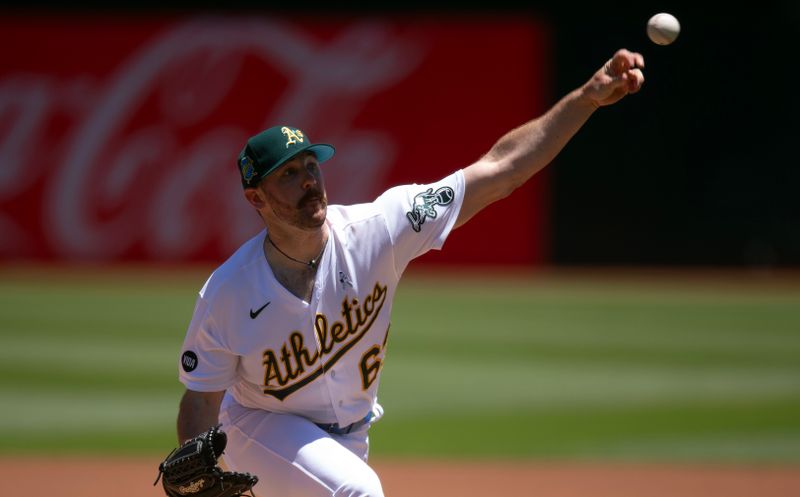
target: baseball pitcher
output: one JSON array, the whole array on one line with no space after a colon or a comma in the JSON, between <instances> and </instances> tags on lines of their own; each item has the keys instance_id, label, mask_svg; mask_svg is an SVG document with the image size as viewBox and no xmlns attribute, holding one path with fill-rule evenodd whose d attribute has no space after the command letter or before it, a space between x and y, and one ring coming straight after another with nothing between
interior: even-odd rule
<instances>
[{"instance_id":1,"label":"baseball pitcher","mask_svg":"<svg viewBox=\"0 0 800 497\"><path fill-rule=\"evenodd\" d=\"M179 447L160 464L159 473L168 496L228 496L253 491L261 497L383 497L380 480L368 464L368 429L384 415L377 394L389 335L392 304L399 280L410 262L430 249L441 249L448 235L488 205L508 195L548 164L599 107L609 105L642 87L643 56L623 49L615 53L585 84L566 95L544 114L506 133L480 160L434 183L393 187L370 203L346 206L328 204L321 164L334 157L334 146L312 142L304 130L288 125L276 125L250 138L236 160L246 200L263 220L264 228L212 273L200 291L179 359L180 381L187 387L178 412ZM217 463L224 456L224 470Z\"/></svg>"}]
</instances>

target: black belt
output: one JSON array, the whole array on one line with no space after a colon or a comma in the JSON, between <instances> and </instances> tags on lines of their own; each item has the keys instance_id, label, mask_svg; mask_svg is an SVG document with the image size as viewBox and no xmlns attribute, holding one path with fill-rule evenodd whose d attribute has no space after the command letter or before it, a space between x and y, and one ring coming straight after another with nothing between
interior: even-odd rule
<instances>
[{"instance_id":1,"label":"black belt","mask_svg":"<svg viewBox=\"0 0 800 497\"><path fill-rule=\"evenodd\" d=\"M318 427L329 434L342 435L347 434L360 428L367 424L372 420L374 416L372 412L368 414L362 419L344 427L340 427L337 423L315 423Z\"/></svg>"}]
</instances>

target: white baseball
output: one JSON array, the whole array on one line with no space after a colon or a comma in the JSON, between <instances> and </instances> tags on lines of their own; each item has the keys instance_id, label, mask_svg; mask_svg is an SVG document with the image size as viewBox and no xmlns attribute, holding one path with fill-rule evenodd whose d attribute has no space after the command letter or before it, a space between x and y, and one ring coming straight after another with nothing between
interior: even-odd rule
<instances>
[{"instance_id":1,"label":"white baseball","mask_svg":"<svg viewBox=\"0 0 800 497\"><path fill-rule=\"evenodd\" d=\"M668 45L674 42L680 33L680 24L676 17L668 13L658 13L650 18L647 24L647 35L653 42L659 45Z\"/></svg>"}]
</instances>

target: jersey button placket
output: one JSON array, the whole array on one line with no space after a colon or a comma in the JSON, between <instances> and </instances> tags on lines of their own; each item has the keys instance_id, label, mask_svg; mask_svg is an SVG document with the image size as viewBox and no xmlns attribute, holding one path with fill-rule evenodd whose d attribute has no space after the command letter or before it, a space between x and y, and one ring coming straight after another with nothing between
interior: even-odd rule
<instances>
[{"instance_id":1,"label":"jersey button placket","mask_svg":"<svg viewBox=\"0 0 800 497\"><path fill-rule=\"evenodd\" d=\"M336 398L335 389L330 381L334 379L336 375L335 371L331 369L324 372L323 377L324 384L327 388L330 399L340 408L342 408L344 404L344 400L333 401ZM312 306L319 312L320 306L320 302L322 298L323 285L318 278L314 285L314 289L311 301ZM340 417L337 411L336 418ZM333 411L336 411L335 406Z\"/></svg>"}]
</instances>

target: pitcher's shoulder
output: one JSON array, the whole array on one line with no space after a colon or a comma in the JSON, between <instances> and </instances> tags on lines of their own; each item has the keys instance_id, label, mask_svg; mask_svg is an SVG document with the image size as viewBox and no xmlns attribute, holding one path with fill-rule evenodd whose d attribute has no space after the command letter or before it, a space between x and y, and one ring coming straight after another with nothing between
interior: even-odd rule
<instances>
[{"instance_id":1,"label":"pitcher's shoulder","mask_svg":"<svg viewBox=\"0 0 800 497\"><path fill-rule=\"evenodd\" d=\"M263 263L263 251L262 246L265 235L265 230L261 230L258 234L244 243L224 262L215 269L208 277L199 294L204 298L211 301L218 293L223 292L227 289L240 286L243 279L248 280L255 273L253 266Z\"/></svg>"},{"instance_id":2,"label":"pitcher's shoulder","mask_svg":"<svg viewBox=\"0 0 800 497\"><path fill-rule=\"evenodd\" d=\"M345 206L343 205L328 205L327 220L332 227L336 229L343 229L356 224L366 223L382 216L381 210L373 203L362 203Z\"/></svg>"}]
</instances>

